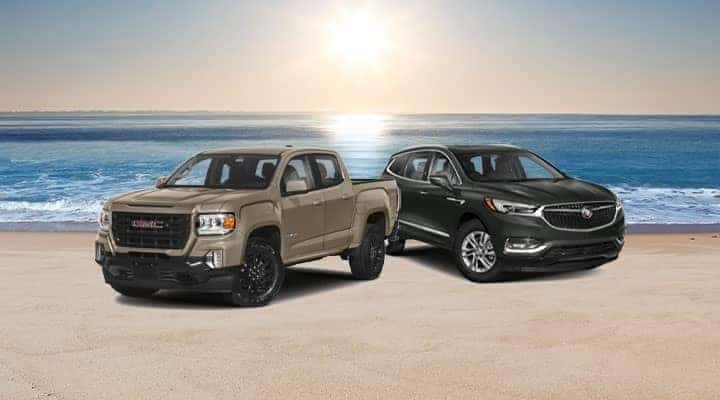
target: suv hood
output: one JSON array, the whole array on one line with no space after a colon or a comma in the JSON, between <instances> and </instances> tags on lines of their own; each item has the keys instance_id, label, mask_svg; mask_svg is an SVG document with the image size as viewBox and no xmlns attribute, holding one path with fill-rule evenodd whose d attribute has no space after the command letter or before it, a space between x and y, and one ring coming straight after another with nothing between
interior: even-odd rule
<instances>
[{"instance_id":1,"label":"suv hood","mask_svg":"<svg viewBox=\"0 0 720 400\"><path fill-rule=\"evenodd\" d=\"M543 205L561 203L601 201L615 201L615 195L609 190L597 184L574 179L569 178L556 180L542 180L510 182L477 183L472 190L502 199L536 205Z\"/></svg>"},{"instance_id":2,"label":"suv hood","mask_svg":"<svg viewBox=\"0 0 720 400\"><path fill-rule=\"evenodd\" d=\"M116 197L111 200L114 205L122 204L135 207L172 207L188 209L192 209L201 205L205 208L215 208L220 211L224 203L230 200L236 200L248 198L248 201L257 194L265 192L260 190L245 190L223 189L192 187L177 187L175 188L168 188L148 189L121 195Z\"/></svg>"}]
</instances>

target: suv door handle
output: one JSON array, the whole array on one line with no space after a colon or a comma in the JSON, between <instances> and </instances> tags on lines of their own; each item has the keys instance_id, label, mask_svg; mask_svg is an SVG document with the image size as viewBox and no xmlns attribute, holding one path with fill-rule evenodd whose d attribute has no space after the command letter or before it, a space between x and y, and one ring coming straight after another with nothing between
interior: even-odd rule
<instances>
[{"instance_id":1,"label":"suv door handle","mask_svg":"<svg viewBox=\"0 0 720 400\"><path fill-rule=\"evenodd\" d=\"M322 200L316 200L311 203L315 206L318 206L324 203L323 202Z\"/></svg>"},{"instance_id":2,"label":"suv door handle","mask_svg":"<svg viewBox=\"0 0 720 400\"><path fill-rule=\"evenodd\" d=\"M453 197L446 197L447 200L450 201L458 203L461 205L463 205L465 202L466 201L462 199L458 199Z\"/></svg>"},{"instance_id":3,"label":"suv door handle","mask_svg":"<svg viewBox=\"0 0 720 400\"><path fill-rule=\"evenodd\" d=\"M422 195L426 195L429 193L426 191L420 191L419 194Z\"/></svg>"}]
</instances>

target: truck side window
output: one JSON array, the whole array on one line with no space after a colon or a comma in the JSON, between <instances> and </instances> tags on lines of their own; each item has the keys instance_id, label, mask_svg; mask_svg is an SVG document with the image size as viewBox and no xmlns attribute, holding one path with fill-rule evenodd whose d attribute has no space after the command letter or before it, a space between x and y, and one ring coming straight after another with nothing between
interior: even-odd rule
<instances>
[{"instance_id":1,"label":"truck side window","mask_svg":"<svg viewBox=\"0 0 720 400\"><path fill-rule=\"evenodd\" d=\"M445 176L451 184L455 185L460 183L459 178L456 174L450 162L447 157L440 153L436 153L433 162L429 176L438 175Z\"/></svg>"},{"instance_id":2,"label":"truck side window","mask_svg":"<svg viewBox=\"0 0 720 400\"><path fill-rule=\"evenodd\" d=\"M303 155L294 158L289 161L285 169L281 182L281 189L283 193L286 193L287 186L287 182L297 180L304 181L306 186L306 192L316 188L311 172L310 164L307 156Z\"/></svg>"},{"instance_id":3,"label":"truck side window","mask_svg":"<svg viewBox=\"0 0 720 400\"><path fill-rule=\"evenodd\" d=\"M334 156L323 154L313 155L314 162L317 169L320 187L329 187L334 186L342 182L342 175L337 161Z\"/></svg>"},{"instance_id":4,"label":"truck side window","mask_svg":"<svg viewBox=\"0 0 720 400\"><path fill-rule=\"evenodd\" d=\"M404 176L409 179L418 180L425 180L429 162L430 158L430 152L418 152L416 153L411 153L408 160L405 170Z\"/></svg>"}]
</instances>

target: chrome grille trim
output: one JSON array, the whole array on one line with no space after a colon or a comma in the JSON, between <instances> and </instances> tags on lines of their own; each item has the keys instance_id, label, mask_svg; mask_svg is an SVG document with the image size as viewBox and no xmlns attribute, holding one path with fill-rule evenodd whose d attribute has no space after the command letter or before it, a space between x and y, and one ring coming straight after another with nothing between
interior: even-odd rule
<instances>
[{"instance_id":1,"label":"chrome grille trim","mask_svg":"<svg viewBox=\"0 0 720 400\"><path fill-rule=\"evenodd\" d=\"M560 203L544 205L538 208L533 215L542 219L547 225L556 230L576 232L590 232L600 230L612 225L617 221L617 218L621 208L617 207L615 203L611 201L590 201L588 202L582 202ZM612 219L608 223L589 228L568 228L557 226L553 224L545 218L545 212L565 212L580 213L583 207L587 207L592 211L598 211L610 208L615 208ZM594 203L596 206L592 207Z\"/></svg>"}]
</instances>

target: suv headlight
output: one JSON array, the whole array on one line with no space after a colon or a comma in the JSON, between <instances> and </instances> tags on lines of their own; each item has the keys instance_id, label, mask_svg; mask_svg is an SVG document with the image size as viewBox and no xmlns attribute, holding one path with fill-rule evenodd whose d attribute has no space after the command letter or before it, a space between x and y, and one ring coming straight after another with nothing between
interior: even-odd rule
<instances>
[{"instance_id":1,"label":"suv headlight","mask_svg":"<svg viewBox=\"0 0 720 400\"><path fill-rule=\"evenodd\" d=\"M619 210L621 210L623 208L622 203L619 196L620 195L614 194L615 196L615 201L616 211Z\"/></svg>"},{"instance_id":2,"label":"suv headlight","mask_svg":"<svg viewBox=\"0 0 720 400\"><path fill-rule=\"evenodd\" d=\"M533 214L537 210L537 206L503 200L492 198L487 196L484 200L485 205L491 210L504 214L511 214L528 215Z\"/></svg>"},{"instance_id":3,"label":"suv headlight","mask_svg":"<svg viewBox=\"0 0 720 400\"><path fill-rule=\"evenodd\" d=\"M197 233L199 236L214 235L223 235L232 232L236 226L236 216L232 213L216 213L214 214L199 214L197 220Z\"/></svg>"},{"instance_id":4,"label":"suv headlight","mask_svg":"<svg viewBox=\"0 0 720 400\"><path fill-rule=\"evenodd\" d=\"M110 229L111 223L111 214L109 210L104 208L99 212L98 216L98 220L99 228L104 231L108 231Z\"/></svg>"}]
</instances>

